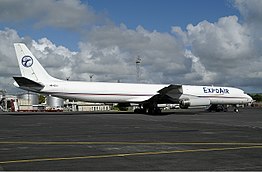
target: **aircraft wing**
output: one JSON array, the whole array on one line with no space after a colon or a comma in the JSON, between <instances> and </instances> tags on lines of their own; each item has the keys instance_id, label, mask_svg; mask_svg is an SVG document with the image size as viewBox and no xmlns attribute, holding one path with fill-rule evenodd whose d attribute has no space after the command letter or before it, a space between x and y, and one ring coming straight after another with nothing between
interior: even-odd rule
<instances>
[{"instance_id":1,"label":"aircraft wing","mask_svg":"<svg viewBox=\"0 0 262 172\"><path fill-rule=\"evenodd\" d=\"M21 88L32 91L39 91L44 88L44 85L40 83L36 82L24 77L13 77L16 82L20 88Z\"/></svg>"},{"instance_id":2,"label":"aircraft wing","mask_svg":"<svg viewBox=\"0 0 262 172\"><path fill-rule=\"evenodd\" d=\"M182 94L183 92L182 85L174 85L172 84L168 86L163 88L164 89L159 90L158 92L163 95L167 95L173 97L179 94Z\"/></svg>"},{"instance_id":3,"label":"aircraft wing","mask_svg":"<svg viewBox=\"0 0 262 172\"><path fill-rule=\"evenodd\" d=\"M160 104L165 103L179 103L179 98L183 92L182 87L182 85L174 85L172 84L168 86L163 88L157 92L160 94L157 94L152 97L148 100L146 101L150 102L151 101L156 102Z\"/></svg>"},{"instance_id":4,"label":"aircraft wing","mask_svg":"<svg viewBox=\"0 0 262 172\"><path fill-rule=\"evenodd\" d=\"M134 102L136 103L139 102L137 103L141 102L145 102L151 99L153 97L137 97L135 98L129 99L130 102Z\"/></svg>"},{"instance_id":5,"label":"aircraft wing","mask_svg":"<svg viewBox=\"0 0 262 172\"><path fill-rule=\"evenodd\" d=\"M158 91L158 94L152 95L154 96L144 97L136 97L132 99L129 99L130 102L157 102L158 104L167 103L177 103L179 102L179 98L183 92L182 91L182 85L172 85L172 84L166 87L165 87Z\"/></svg>"}]
</instances>

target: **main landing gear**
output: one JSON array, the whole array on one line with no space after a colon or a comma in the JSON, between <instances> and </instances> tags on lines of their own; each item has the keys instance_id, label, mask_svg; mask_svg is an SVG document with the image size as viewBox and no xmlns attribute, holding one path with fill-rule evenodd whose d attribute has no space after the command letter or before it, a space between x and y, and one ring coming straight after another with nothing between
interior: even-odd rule
<instances>
[{"instance_id":1,"label":"main landing gear","mask_svg":"<svg viewBox=\"0 0 262 172\"><path fill-rule=\"evenodd\" d=\"M140 107L134 110L135 113L146 114L154 115L161 114L161 110L159 107L158 108L156 103L153 103L149 104L145 104L138 106Z\"/></svg>"},{"instance_id":2,"label":"main landing gear","mask_svg":"<svg viewBox=\"0 0 262 172\"><path fill-rule=\"evenodd\" d=\"M224 105L217 105L213 104L209 106L207 110L207 111L212 112L212 111L217 112L223 112L221 111L226 112L228 111L228 108Z\"/></svg>"},{"instance_id":3,"label":"main landing gear","mask_svg":"<svg viewBox=\"0 0 262 172\"><path fill-rule=\"evenodd\" d=\"M217 105L213 104L211 105L210 105L208 109L207 110L207 111L212 112L212 111L219 112L227 112L228 110L228 109L227 105ZM239 111L240 110L236 107L238 106L234 106L234 112L238 113Z\"/></svg>"}]
</instances>

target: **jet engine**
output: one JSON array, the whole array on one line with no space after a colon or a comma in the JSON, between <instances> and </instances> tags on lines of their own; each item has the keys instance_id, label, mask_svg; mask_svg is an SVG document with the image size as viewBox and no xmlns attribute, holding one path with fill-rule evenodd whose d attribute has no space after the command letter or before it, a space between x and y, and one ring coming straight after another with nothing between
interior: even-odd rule
<instances>
[{"instance_id":1,"label":"jet engine","mask_svg":"<svg viewBox=\"0 0 262 172\"><path fill-rule=\"evenodd\" d=\"M180 108L183 109L187 109L188 107L201 106L206 106L210 105L210 100L206 98L198 98L194 99L185 99L180 101Z\"/></svg>"}]
</instances>

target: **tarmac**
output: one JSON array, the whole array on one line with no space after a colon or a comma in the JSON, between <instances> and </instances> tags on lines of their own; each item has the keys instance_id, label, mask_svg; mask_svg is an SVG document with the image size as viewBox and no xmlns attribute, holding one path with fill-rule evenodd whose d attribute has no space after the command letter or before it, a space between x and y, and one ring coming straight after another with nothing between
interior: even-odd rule
<instances>
[{"instance_id":1,"label":"tarmac","mask_svg":"<svg viewBox=\"0 0 262 172\"><path fill-rule=\"evenodd\" d=\"M125 113L121 112L117 113L112 112L90 113L85 112L79 113L0 113L0 171L121 171L180 171L184 170L189 171L193 170L198 171L262 171L262 109L254 108L240 109L240 113L228 112L206 112L202 109L176 110L155 116L131 113Z\"/></svg>"}]
</instances>

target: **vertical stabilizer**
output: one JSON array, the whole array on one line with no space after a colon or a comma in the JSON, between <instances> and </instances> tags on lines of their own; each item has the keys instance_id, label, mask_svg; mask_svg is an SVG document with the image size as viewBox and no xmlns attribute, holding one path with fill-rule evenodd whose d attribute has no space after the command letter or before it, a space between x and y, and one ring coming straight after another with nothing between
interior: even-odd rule
<instances>
[{"instance_id":1,"label":"vertical stabilizer","mask_svg":"<svg viewBox=\"0 0 262 172\"><path fill-rule=\"evenodd\" d=\"M21 43L15 43L14 45L19 66L22 76L31 80L38 82L44 82L49 80L53 80L56 78L54 78L47 73L47 72L42 66L39 62L27 47L25 44Z\"/></svg>"}]
</instances>

